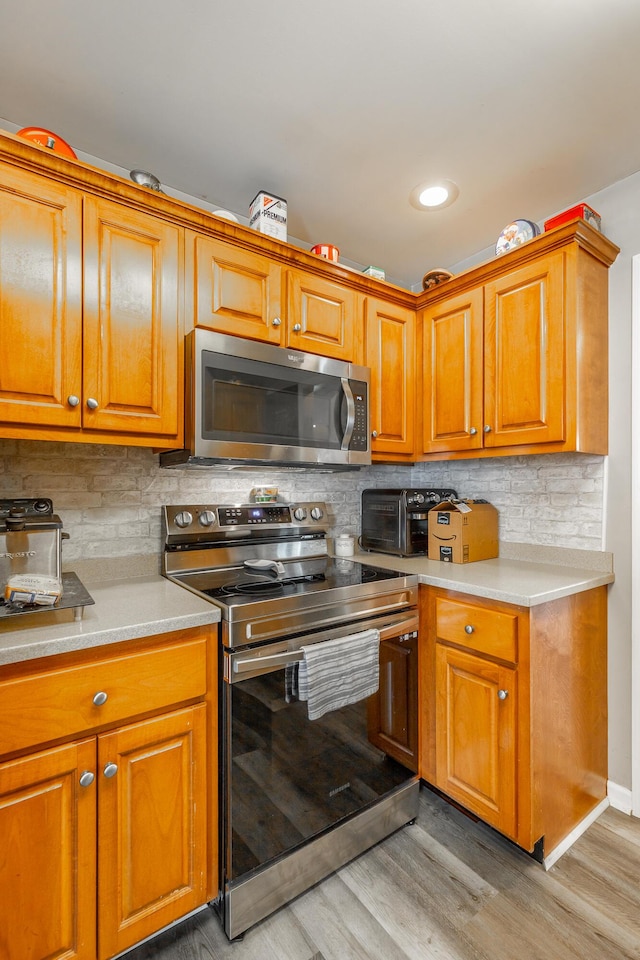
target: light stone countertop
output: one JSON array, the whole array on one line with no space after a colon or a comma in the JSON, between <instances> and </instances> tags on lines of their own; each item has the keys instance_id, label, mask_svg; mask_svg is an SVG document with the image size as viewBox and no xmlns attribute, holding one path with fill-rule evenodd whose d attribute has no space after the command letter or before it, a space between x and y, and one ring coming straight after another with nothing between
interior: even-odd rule
<instances>
[{"instance_id":1,"label":"light stone countertop","mask_svg":"<svg viewBox=\"0 0 640 960\"><path fill-rule=\"evenodd\" d=\"M157 558L149 558L145 576L129 576L125 579L104 579L100 574L105 571L111 577L115 568L125 575L130 572L125 561L106 568L104 564L79 570L84 585L96 603L85 608L82 621L74 621L72 610L47 611L0 619L0 665L39 658L219 622L221 613L217 607L156 573ZM416 575L419 582L476 596L529 607L611 583L614 579L612 555L608 553L500 543L500 558L465 564L447 564L422 557L402 558L385 554L356 551L353 560ZM138 559L131 569L142 570Z\"/></svg>"},{"instance_id":2,"label":"light stone countertop","mask_svg":"<svg viewBox=\"0 0 640 960\"><path fill-rule=\"evenodd\" d=\"M530 607L615 582L611 554L572 551L568 558L574 562L583 562L580 567L558 562L558 555L550 555L555 562L544 559L516 559L509 556L463 564L452 563L430 560L425 557L406 558L358 551L353 557L360 562L417 575L420 583L461 592L474 596ZM568 559L561 555L560 560Z\"/></svg>"},{"instance_id":3,"label":"light stone countertop","mask_svg":"<svg viewBox=\"0 0 640 960\"><path fill-rule=\"evenodd\" d=\"M96 603L85 607L82 621L74 621L72 609L41 612L5 617L0 620L0 666L21 661L100 646L177 630L217 623L220 619L219 608L157 574L144 577L92 582L88 580L83 584Z\"/></svg>"}]
</instances>

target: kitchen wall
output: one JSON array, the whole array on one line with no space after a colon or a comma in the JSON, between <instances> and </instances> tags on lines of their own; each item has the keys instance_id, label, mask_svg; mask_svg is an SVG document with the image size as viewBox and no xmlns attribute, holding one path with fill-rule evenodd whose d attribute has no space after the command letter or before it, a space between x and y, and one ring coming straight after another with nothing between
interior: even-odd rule
<instances>
[{"instance_id":1,"label":"kitchen wall","mask_svg":"<svg viewBox=\"0 0 640 960\"><path fill-rule=\"evenodd\" d=\"M543 456L441 462L412 466L379 465L352 473L296 472L269 470L244 472L213 469L207 472L159 469L157 456L146 449L118 446L0 440L0 497L50 496L72 538L64 544L65 565L77 559L160 555L162 538L160 506L164 503L246 502L251 486L265 482L278 484L282 495L301 500L324 499L330 505L330 535L341 532L360 533L360 492L366 486L453 486L462 497L484 497L499 508L501 540L596 550L601 550L604 483L604 457L560 454Z\"/></svg>"}]
</instances>

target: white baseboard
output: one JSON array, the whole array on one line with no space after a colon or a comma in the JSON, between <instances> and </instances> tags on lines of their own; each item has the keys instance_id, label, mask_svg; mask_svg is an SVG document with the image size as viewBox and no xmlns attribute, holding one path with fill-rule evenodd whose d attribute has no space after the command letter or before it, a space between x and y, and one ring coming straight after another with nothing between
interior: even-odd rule
<instances>
[{"instance_id":1,"label":"white baseboard","mask_svg":"<svg viewBox=\"0 0 640 960\"><path fill-rule=\"evenodd\" d=\"M609 798L605 798L557 845L543 861L543 865L546 871L564 854L600 815L607 809L610 804Z\"/></svg>"},{"instance_id":2,"label":"white baseboard","mask_svg":"<svg viewBox=\"0 0 640 960\"><path fill-rule=\"evenodd\" d=\"M632 791L617 784L611 781L607 781L607 794L612 807L626 814L630 815L633 809L632 796Z\"/></svg>"}]
</instances>

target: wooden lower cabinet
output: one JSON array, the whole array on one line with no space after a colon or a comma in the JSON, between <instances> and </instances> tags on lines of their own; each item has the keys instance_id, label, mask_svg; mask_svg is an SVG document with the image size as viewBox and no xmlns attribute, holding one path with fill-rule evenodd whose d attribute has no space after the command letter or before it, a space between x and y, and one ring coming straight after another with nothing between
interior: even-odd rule
<instances>
[{"instance_id":1,"label":"wooden lower cabinet","mask_svg":"<svg viewBox=\"0 0 640 960\"><path fill-rule=\"evenodd\" d=\"M137 640L129 657L119 654L115 659L121 668L129 666L141 676L157 654L160 668L182 640L186 674L177 681L177 698L202 699L145 717L146 689L139 687L137 712L141 718L87 736L0 762L0 901L3 905L3 921L0 925L0 956L5 960L107 960L212 899L212 884L217 881L216 852L209 827L216 814L215 779L211 771L215 728L206 675L215 676L213 650L203 659L206 637L196 629L169 635L169 643L142 644ZM31 674L23 669L3 683L7 692L40 684L41 691L53 690L54 663L62 658L53 658ZM120 691L117 679L105 670L106 703L117 711L129 695L125 676ZM85 700L83 662L70 664L64 654L58 682L76 680L81 702ZM166 700L171 697L168 679L161 676L157 685L149 684L151 702L157 701L159 685ZM84 663L87 678L93 680L96 667L110 665L108 655L101 661ZM69 711L79 712L73 687L66 687ZM50 699L50 709L58 713L58 705ZM0 701L0 722L6 720ZM94 723L100 724L99 705ZM7 711L14 709L9 695Z\"/></svg>"},{"instance_id":2,"label":"wooden lower cabinet","mask_svg":"<svg viewBox=\"0 0 640 960\"><path fill-rule=\"evenodd\" d=\"M418 669L417 665L418 651L418 635L409 634L405 636L382 641L380 645L380 668L378 692L371 697L368 703L368 739L386 754L414 772L418 770L417 716L418 708Z\"/></svg>"},{"instance_id":3,"label":"wooden lower cabinet","mask_svg":"<svg viewBox=\"0 0 640 960\"><path fill-rule=\"evenodd\" d=\"M547 857L607 795L607 590L604 586L528 608L432 587L420 587L421 644L420 659L420 777L530 852Z\"/></svg>"},{"instance_id":4,"label":"wooden lower cabinet","mask_svg":"<svg viewBox=\"0 0 640 960\"><path fill-rule=\"evenodd\" d=\"M96 953L95 905L96 901L96 791L94 786L81 787L80 778L86 771L95 772L95 738L58 747L0 765L0 902L3 906L0 927L0 955L7 960L44 960L50 958L69 960L94 960Z\"/></svg>"},{"instance_id":5,"label":"wooden lower cabinet","mask_svg":"<svg viewBox=\"0 0 640 960\"><path fill-rule=\"evenodd\" d=\"M472 654L438 644L436 650L436 776L438 787L505 834L514 836L516 829L516 782L517 762L516 739L517 671Z\"/></svg>"}]
</instances>

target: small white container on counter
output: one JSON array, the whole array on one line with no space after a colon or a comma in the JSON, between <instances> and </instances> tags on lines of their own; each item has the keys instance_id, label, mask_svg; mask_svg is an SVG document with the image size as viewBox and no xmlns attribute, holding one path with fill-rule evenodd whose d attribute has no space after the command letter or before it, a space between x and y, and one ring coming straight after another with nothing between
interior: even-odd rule
<instances>
[{"instance_id":1,"label":"small white container on counter","mask_svg":"<svg viewBox=\"0 0 640 960\"><path fill-rule=\"evenodd\" d=\"M354 555L354 537L347 534L342 534L335 538L334 545L335 555L339 557L346 557Z\"/></svg>"}]
</instances>

